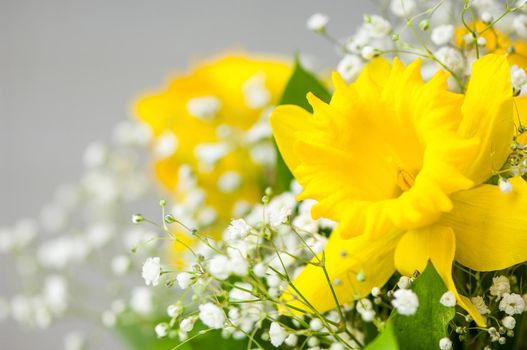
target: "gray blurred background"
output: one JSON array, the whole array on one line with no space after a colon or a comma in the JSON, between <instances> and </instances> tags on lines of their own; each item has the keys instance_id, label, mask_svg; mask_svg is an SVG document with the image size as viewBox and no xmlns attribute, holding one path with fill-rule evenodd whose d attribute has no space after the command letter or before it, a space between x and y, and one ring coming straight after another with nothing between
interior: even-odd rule
<instances>
[{"instance_id":1,"label":"gray blurred background","mask_svg":"<svg viewBox=\"0 0 527 350\"><path fill-rule=\"evenodd\" d=\"M323 64L334 67L339 58L327 41L305 29L306 19L316 11L330 15L329 30L338 37L350 34L360 23L363 13L375 10L368 0L166 0L162 1L102 0L0 0L0 226L9 224L22 217L36 216L57 185L76 180L81 172L81 158L84 148L95 139L109 140L112 126L129 115L130 102L144 91L162 87L173 73L187 67L193 59L204 57L229 49L244 49L251 52L278 53L291 57L295 51L314 56ZM0 323L0 349L62 349L61 331L65 326L60 324L45 332L32 332L21 330L10 322ZM4 259L0 259L0 295L7 293L16 282ZM101 349L125 349L114 338L101 343Z\"/></svg>"}]
</instances>

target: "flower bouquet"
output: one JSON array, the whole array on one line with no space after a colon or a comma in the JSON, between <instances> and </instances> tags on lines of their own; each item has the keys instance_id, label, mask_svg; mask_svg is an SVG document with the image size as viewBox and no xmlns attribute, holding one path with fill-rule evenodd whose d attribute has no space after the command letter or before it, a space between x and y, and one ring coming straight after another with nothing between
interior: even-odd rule
<instances>
[{"instance_id":1,"label":"flower bouquet","mask_svg":"<svg viewBox=\"0 0 527 350\"><path fill-rule=\"evenodd\" d=\"M135 119L116 125L112 143L93 142L84 154L85 172L80 182L60 188L51 203L43 209L39 225L28 219L0 231L0 251L10 253L28 284L27 291L1 302L2 309L21 324L44 328L76 307L97 312L96 321L124 337L131 349L367 349L527 349L527 137L527 73L527 5L526 1L393 0L379 3L379 13L366 15L356 31L342 40L331 35L328 16L318 13L308 19L307 28L333 44L342 58L331 74L313 70L301 55L292 59L232 52L201 62L169 83L165 88L147 94L135 103ZM103 293L85 293L79 270L99 270ZM65 336L66 350L81 349L95 342L93 336L77 332ZM52 238L36 238L37 225L55 234Z\"/></svg>"}]
</instances>

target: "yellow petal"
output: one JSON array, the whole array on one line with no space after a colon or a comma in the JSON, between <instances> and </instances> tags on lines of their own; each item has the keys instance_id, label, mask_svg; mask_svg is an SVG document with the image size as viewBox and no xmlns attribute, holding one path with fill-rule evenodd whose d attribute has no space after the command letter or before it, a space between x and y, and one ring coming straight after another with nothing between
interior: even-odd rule
<instances>
[{"instance_id":1,"label":"yellow petal","mask_svg":"<svg viewBox=\"0 0 527 350\"><path fill-rule=\"evenodd\" d=\"M514 132L511 76L508 63L505 57L491 54L483 57L474 63L472 69L472 76L469 83L462 109L463 117L459 127L459 133L463 136L468 138L477 137L480 141L479 152L466 171L466 175L477 183L482 183L492 176L494 172L501 168L510 152L510 144Z\"/></svg>"},{"instance_id":2,"label":"yellow petal","mask_svg":"<svg viewBox=\"0 0 527 350\"><path fill-rule=\"evenodd\" d=\"M508 194L501 193L497 186L483 185L473 189L456 193L452 196L454 207L450 213L445 213L441 220L443 224L453 227L455 233L457 247L456 260L470 268L480 271L500 270L527 260L527 216L525 212L527 205L527 184L522 178L512 178L511 182L513 186L513 192Z\"/></svg>"},{"instance_id":3,"label":"yellow petal","mask_svg":"<svg viewBox=\"0 0 527 350\"><path fill-rule=\"evenodd\" d=\"M395 265L399 272L405 275L411 275L416 270L422 272L430 260L443 280L447 288L455 295L459 305L465 309L474 319L478 325L484 326L485 322L483 317L471 302L465 297L459 295L455 286L452 276L452 265L456 249L456 243L453 231L450 227L435 225L422 229L409 231L402 237L397 246L394 257Z\"/></svg>"},{"instance_id":4,"label":"yellow petal","mask_svg":"<svg viewBox=\"0 0 527 350\"><path fill-rule=\"evenodd\" d=\"M299 165L299 159L294 153L294 145L297 140L299 132L303 131L308 120L312 117L310 113L297 106L289 105L283 105L276 108L273 112L270 118L270 121L275 139L283 159L290 170L294 173L294 169Z\"/></svg>"},{"instance_id":5,"label":"yellow petal","mask_svg":"<svg viewBox=\"0 0 527 350\"><path fill-rule=\"evenodd\" d=\"M282 296L283 301L297 308L310 311L309 304L321 313L336 307L336 302L332 295L329 285L329 281L333 284L334 290L340 304L347 304L370 293L372 288L383 286L395 270L393 263L393 251L400 233L395 232L378 240L372 241L364 235L347 240L342 239L339 234L332 234L325 249L325 264L330 280L326 278L322 267L311 264L306 267ZM359 281L361 276L365 277L363 281ZM316 257L312 262L317 263Z\"/></svg>"}]
</instances>

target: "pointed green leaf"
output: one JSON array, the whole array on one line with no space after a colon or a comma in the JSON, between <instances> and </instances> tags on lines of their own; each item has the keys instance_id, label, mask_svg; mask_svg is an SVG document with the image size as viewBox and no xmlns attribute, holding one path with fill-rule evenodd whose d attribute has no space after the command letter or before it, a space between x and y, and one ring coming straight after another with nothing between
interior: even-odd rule
<instances>
[{"instance_id":1,"label":"pointed green leaf","mask_svg":"<svg viewBox=\"0 0 527 350\"><path fill-rule=\"evenodd\" d=\"M394 332L394 326L390 320L386 325L385 329L369 344L365 348L364 350L399 350L399 345L398 347L397 339Z\"/></svg>"},{"instance_id":2,"label":"pointed green leaf","mask_svg":"<svg viewBox=\"0 0 527 350\"><path fill-rule=\"evenodd\" d=\"M419 301L419 306L415 315L409 316L400 315L394 312L390 319L394 326L394 331L399 345L401 349L409 350L416 349L437 349L440 339L448 336L448 325L455 315L455 307L445 307L440 302L440 298L447 290L446 286L430 261L426 268L416 279L412 285L412 290L417 294Z\"/></svg>"}]
</instances>

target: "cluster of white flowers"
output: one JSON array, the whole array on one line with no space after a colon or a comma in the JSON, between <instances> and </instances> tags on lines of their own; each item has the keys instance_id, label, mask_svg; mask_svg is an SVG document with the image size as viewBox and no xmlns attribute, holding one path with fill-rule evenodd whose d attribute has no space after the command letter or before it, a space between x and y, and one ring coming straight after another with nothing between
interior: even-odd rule
<instances>
[{"instance_id":1,"label":"cluster of white flowers","mask_svg":"<svg viewBox=\"0 0 527 350\"><path fill-rule=\"evenodd\" d=\"M346 81L351 82L357 78L366 62L380 55L391 57L396 55L404 60L413 60L420 56L424 61L423 76L428 79L439 69L448 70L458 82L452 88L460 88L466 76L470 75L471 63L482 54L489 50L487 41L488 33L492 32L493 40L497 40L495 30L510 38L510 46L516 38L527 38L527 22L526 5L524 1L513 1L506 4L502 1L495 0L473 1L469 3L471 12L464 8L464 2L452 0L441 1L423 0L391 0L384 17L377 15L366 15L363 22L353 34L342 40L334 39L326 28L329 19L326 15L316 14L308 19L308 28L330 39L342 54L342 58L336 69ZM514 65L511 71L513 86L518 94L522 92L527 80L525 71L520 67ZM486 35L482 33L484 28L472 29L477 22L490 28ZM467 29L462 25L457 14L466 13ZM513 47L502 47L504 51L514 52ZM492 44L490 50L496 49Z\"/></svg>"}]
</instances>

